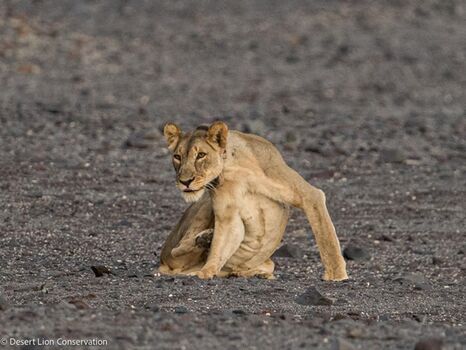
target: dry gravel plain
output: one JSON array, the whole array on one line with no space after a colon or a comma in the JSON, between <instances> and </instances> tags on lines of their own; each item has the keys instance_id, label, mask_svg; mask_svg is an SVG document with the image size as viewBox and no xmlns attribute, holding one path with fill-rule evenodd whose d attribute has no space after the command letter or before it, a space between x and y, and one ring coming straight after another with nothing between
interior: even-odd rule
<instances>
[{"instance_id":1,"label":"dry gravel plain","mask_svg":"<svg viewBox=\"0 0 466 350\"><path fill-rule=\"evenodd\" d=\"M392 1L45 1L0 1L0 339L106 339L108 349L445 349L458 350L466 348L466 3L460 0ZM160 130L166 121L175 121L186 129L218 119L226 121L231 128L262 135L276 144L292 167L327 194L328 206L348 259L349 281L342 283L321 282L322 268L311 232L303 214L294 210L276 261L276 280L230 278L207 280L153 276L163 241L186 206L174 186L174 175ZM45 346L8 344L0 349L41 349ZM97 278L91 268L103 266L110 271Z\"/></svg>"}]
</instances>

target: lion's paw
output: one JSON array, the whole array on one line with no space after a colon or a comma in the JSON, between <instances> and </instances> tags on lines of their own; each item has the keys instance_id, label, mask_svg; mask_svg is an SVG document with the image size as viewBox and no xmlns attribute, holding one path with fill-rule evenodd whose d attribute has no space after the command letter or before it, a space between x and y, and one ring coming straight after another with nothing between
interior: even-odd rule
<instances>
[{"instance_id":1,"label":"lion's paw","mask_svg":"<svg viewBox=\"0 0 466 350\"><path fill-rule=\"evenodd\" d=\"M197 276L202 279L212 279L216 274L216 273L215 269L211 268L204 268L202 269L196 273Z\"/></svg>"},{"instance_id":2,"label":"lion's paw","mask_svg":"<svg viewBox=\"0 0 466 350\"><path fill-rule=\"evenodd\" d=\"M345 270L341 270L343 271L336 271L332 272L326 271L323 277L324 280L327 281L341 281L346 280L349 278Z\"/></svg>"}]
</instances>

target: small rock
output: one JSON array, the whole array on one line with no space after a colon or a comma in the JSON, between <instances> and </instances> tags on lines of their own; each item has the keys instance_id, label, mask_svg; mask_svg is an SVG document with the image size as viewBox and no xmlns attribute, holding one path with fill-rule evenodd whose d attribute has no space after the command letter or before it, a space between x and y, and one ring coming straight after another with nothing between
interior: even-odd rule
<instances>
[{"instance_id":1,"label":"small rock","mask_svg":"<svg viewBox=\"0 0 466 350\"><path fill-rule=\"evenodd\" d=\"M329 298L324 296L314 287L310 287L302 294L295 299L295 300L298 304L305 305L319 305L326 306L333 305L335 301L333 298Z\"/></svg>"},{"instance_id":2,"label":"small rock","mask_svg":"<svg viewBox=\"0 0 466 350\"><path fill-rule=\"evenodd\" d=\"M125 142L124 146L128 147L139 148L148 148L154 145L154 141L158 139L161 135L159 131L157 130L150 130L148 131L142 131L136 132L130 135Z\"/></svg>"},{"instance_id":3,"label":"small rock","mask_svg":"<svg viewBox=\"0 0 466 350\"><path fill-rule=\"evenodd\" d=\"M46 294L49 293L49 292L52 288L51 284L47 282L43 283L40 287L40 291Z\"/></svg>"},{"instance_id":4,"label":"small rock","mask_svg":"<svg viewBox=\"0 0 466 350\"><path fill-rule=\"evenodd\" d=\"M415 320L417 322L424 323L426 319L426 316L421 314L414 314L414 312L411 316L412 320Z\"/></svg>"},{"instance_id":5,"label":"small rock","mask_svg":"<svg viewBox=\"0 0 466 350\"><path fill-rule=\"evenodd\" d=\"M388 148L390 149L384 149L380 150L379 157L379 161L383 163L401 163L405 161L406 160L406 156L401 150L393 148Z\"/></svg>"},{"instance_id":6,"label":"small rock","mask_svg":"<svg viewBox=\"0 0 466 350\"><path fill-rule=\"evenodd\" d=\"M234 309L236 310L232 310L232 313L236 315L246 315L246 312L244 310L238 309Z\"/></svg>"},{"instance_id":7,"label":"small rock","mask_svg":"<svg viewBox=\"0 0 466 350\"><path fill-rule=\"evenodd\" d=\"M466 243L462 245L458 251L458 254L462 255L466 255Z\"/></svg>"},{"instance_id":8,"label":"small rock","mask_svg":"<svg viewBox=\"0 0 466 350\"><path fill-rule=\"evenodd\" d=\"M189 310L184 306L176 306L174 310L176 312L174 313L180 314L184 314L189 312Z\"/></svg>"},{"instance_id":9,"label":"small rock","mask_svg":"<svg viewBox=\"0 0 466 350\"><path fill-rule=\"evenodd\" d=\"M74 305L76 308L80 310L89 309L90 307L87 303L80 299L73 299L67 302L70 302L68 303Z\"/></svg>"},{"instance_id":10,"label":"small rock","mask_svg":"<svg viewBox=\"0 0 466 350\"><path fill-rule=\"evenodd\" d=\"M334 321L338 321L344 319L348 319L348 316L345 314L338 313L334 315L332 319Z\"/></svg>"},{"instance_id":11,"label":"small rock","mask_svg":"<svg viewBox=\"0 0 466 350\"><path fill-rule=\"evenodd\" d=\"M43 192L38 190L37 191L33 191L28 193L27 196L33 198L42 198L43 196Z\"/></svg>"},{"instance_id":12,"label":"small rock","mask_svg":"<svg viewBox=\"0 0 466 350\"><path fill-rule=\"evenodd\" d=\"M304 148L305 152L321 153L321 145L314 141L308 141L304 144Z\"/></svg>"},{"instance_id":13,"label":"small rock","mask_svg":"<svg viewBox=\"0 0 466 350\"><path fill-rule=\"evenodd\" d=\"M443 346L443 340L438 338L425 338L418 341L415 346L415 350L442 350Z\"/></svg>"},{"instance_id":14,"label":"small rock","mask_svg":"<svg viewBox=\"0 0 466 350\"><path fill-rule=\"evenodd\" d=\"M141 273L137 272L138 271L130 270L132 271L128 271L127 276L129 278L138 278L142 277Z\"/></svg>"},{"instance_id":15,"label":"small rock","mask_svg":"<svg viewBox=\"0 0 466 350\"><path fill-rule=\"evenodd\" d=\"M62 300L56 304L56 307L60 309L68 310L72 310L72 311L76 310L76 307L67 301L63 300Z\"/></svg>"},{"instance_id":16,"label":"small rock","mask_svg":"<svg viewBox=\"0 0 466 350\"><path fill-rule=\"evenodd\" d=\"M145 306L145 309L149 310L153 312L158 312L160 311L160 307L156 304L149 304Z\"/></svg>"},{"instance_id":17,"label":"small rock","mask_svg":"<svg viewBox=\"0 0 466 350\"><path fill-rule=\"evenodd\" d=\"M369 260L370 256L367 250L366 249L356 245L350 243L344 248L343 252L343 256L348 260L353 260L358 261Z\"/></svg>"},{"instance_id":18,"label":"small rock","mask_svg":"<svg viewBox=\"0 0 466 350\"><path fill-rule=\"evenodd\" d=\"M114 225L115 226L122 226L131 227L132 225L132 223L126 219L123 219L121 220Z\"/></svg>"},{"instance_id":19,"label":"small rock","mask_svg":"<svg viewBox=\"0 0 466 350\"><path fill-rule=\"evenodd\" d=\"M388 242L392 242L394 239L390 236L386 234L382 234L380 237L380 240Z\"/></svg>"},{"instance_id":20,"label":"small rock","mask_svg":"<svg viewBox=\"0 0 466 350\"><path fill-rule=\"evenodd\" d=\"M144 133L144 138L147 140L156 140L160 139L162 135L160 131L157 129L151 129L153 130L149 130Z\"/></svg>"},{"instance_id":21,"label":"small rock","mask_svg":"<svg viewBox=\"0 0 466 350\"><path fill-rule=\"evenodd\" d=\"M418 273L407 273L409 274L395 278L394 281L398 282L404 285L410 285L414 287L414 289L421 290L431 289L427 279L422 275Z\"/></svg>"},{"instance_id":22,"label":"small rock","mask_svg":"<svg viewBox=\"0 0 466 350\"><path fill-rule=\"evenodd\" d=\"M357 328L353 328L348 331L348 337L356 339L357 338L362 338L364 335L364 330L358 327Z\"/></svg>"},{"instance_id":23,"label":"small rock","mask_svg":"<svg viewBox=\"0 0 466 350\"><path fill-rule=\"evenodd\" d=\"M410 118L404 123L404 127L409 130L416 131L420 131L418 132L425 133L427 130L427 126L424 120L415 116L410 116Z\"/></svg>"},{"instance_id":24,"label":"small rock","mask_svg":"<svg viewBox=\"0 0 466 350\"><path fill-rule=\"evenodd\" d=\"M183 286L195 285L197 281L192 277L183 277L185 278L181 278L181 282Z\"/></svg>"},{"instance_id":25,"label":"small rock","mask_svg":"<svg viewBox=\"0 0 466 350\"><path fill-rule=\"evenodd\" d=\"M106 266L102 265L98 265L94 266L91 266L91 268L95 275L95 277L101 277L105 275L103 274L111 274L111 272Z\"/></svg>"},{"instance_id":26,"label":"small rock","mask_svg":"<svg viewBox=\"0 0 466 350\"><path fill-rule=\"evenodd\" d=\"M295 143L299 141L299 139L295 132L290 130L286 132L285 137L285 142L288 143Z\"/></svg>"},{"instance_id":27,"label":"small rock","mask_svg":"<svg viewBox=\"0 0 466 350\"><path fill-rule=\"evenodd\" d=\"M382 321L389 321L390 319L390 315L386 314L382 314L381 316L380 314L379 320Z\"/></svg>"},{"instance_id":28,"label":"small rock","mask_svg":"<svg viewBox=\"0 0 466 350\"><path fill-rule=\"evenodd\" d=\"M8 303L4 297L0 295L0 311L5 311L8 307L9 306Z\"/></svg>"},{"instance_id":29,"label":"small rock","mask_svg":"<svg viewBox=\"0 0 466 350\"><path fill-rule=\"evenodd\" d=\"M337 338L333 341L331 349L334 350L354 350L355 348L347 341L342 338Z\"/></svg>"},{"instance_id":30,"label":"small rock","mask_svg":"<svg viewBox=\"0 0 466 350\"><path fill-rule=\"evenodd\" d=\"M304 254L303 250L301 250L298 246L289 244L283 244L273 255L273 257L279 257L288 258L299 259L303 258Z\"/></svg>"},{"instance_id":31,"label":"small rock","mask_svg":"<svg viewBox=\"0 0 466 350\"><path fill-rule=\"evenodd\" d=\"M432 258L432 264L435 265L439 265L443 264L443 259L439 257L435 256L433 257Z\"/></svg>"}]
</instances>

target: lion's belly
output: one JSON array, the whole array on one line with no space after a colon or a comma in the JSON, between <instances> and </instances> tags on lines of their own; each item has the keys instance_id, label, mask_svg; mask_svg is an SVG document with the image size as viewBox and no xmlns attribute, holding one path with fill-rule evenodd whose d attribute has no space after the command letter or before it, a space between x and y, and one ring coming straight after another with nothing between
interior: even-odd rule
<instances>
[{"instance_id":1,"label":"lion's belly","mask_svg":"<svg viewBox=\"0 0 466 350\"><path fill-rule=\"evenodd\" d=\"M273 253L281 242L289 216L289 208L283 204L273 201L266 197L255 194L251 195L247 194L243 199L243 203L239 203L241 209L240 212L245 230L245 234L244 239L236 253L229 259L225 266L226 268L235 269L239 268L243 269L256 267L268 259Z\"/></svg>"}]
</instances>

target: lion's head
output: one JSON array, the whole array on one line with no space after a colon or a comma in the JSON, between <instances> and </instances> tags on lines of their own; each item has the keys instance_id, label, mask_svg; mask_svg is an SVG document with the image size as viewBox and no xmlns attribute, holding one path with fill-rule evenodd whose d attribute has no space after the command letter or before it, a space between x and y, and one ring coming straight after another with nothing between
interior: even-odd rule
<instances>
[{"instance_id":1,"label":"lion's head","mask_svg":"<svg viewBox=\"0 0 466 350\"><path fill-rule=\"evenodd\" d=\"M222 122L215 122L209 126L201 126L192 132L182 133L181 129L176 125L172 123L166 124L164 128L164 134L167 141L169 150L172 151L172 159L176 174L176 183L184 198L188 202L193 202L199 200L202 196L207 188L211 187L218 179L223 169L224 157L226 150L228 132L228 128L226 124Z\"/></svg>"}]
</instances>

